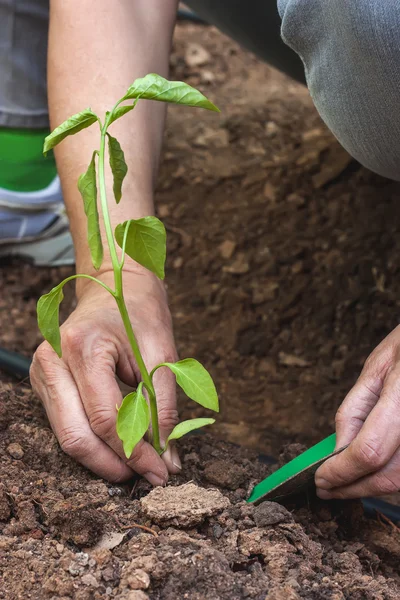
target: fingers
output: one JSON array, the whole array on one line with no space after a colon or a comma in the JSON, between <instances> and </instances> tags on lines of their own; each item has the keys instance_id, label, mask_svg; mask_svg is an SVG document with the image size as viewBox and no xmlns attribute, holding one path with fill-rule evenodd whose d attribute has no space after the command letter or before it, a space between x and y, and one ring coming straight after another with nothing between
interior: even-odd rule
<instances>
[{"instance_id":1,"label":"fingers","mask_svg":"<svg viewBox=\"0 0 400 600\"><path fill-rule=\"evenodd\" d=\"M338 411L335 418L337 442L336 443L336 449L340 449L349 444L357 435L360 431L365 421L373 408L378 401L382 388L383 383L381 378L376 379L370 374L362 374L355 385L346 397Z\"/></svg>"},{"instance_id":2,"label":"fingers","mask_svg":"<svg viewBox=\"0 0 400 600\"><path fill-rule=\"evenodd\" d=\"M94 327L87 323L63 331L63 347L64 359L67 363L72 373L92 431L122 458L132 470L142 475L153 485L165 485L168 478L168 471L165 464L151 445L143 440L136 446L130 458L126 459L123 450L122 444L116 433L116 406L120 404L122 400L121 393L115 377L115 366L118 361L118 349L112 338L106 335L106 328Z\"/></svg>"},{"instance_id":3,"label":"fingers","mask_svg":"<svg viewBox=\"0 0 400 600\"><path fill-rule=\"evenodd\" d=\"M178 417L176 393L176 384L175 377L171 371L167 368L159 368L154 375L153 382L157 399L158 414L161 446L164 447L167 439L172 430L178 422ZM158 364L165 362L176 362L177 356L172 337L167 334L163 343L161 334L157 338L148 336L144 345L144 359L146 364L150 370ZM182 468L181 462L176 448L172 442L168 447L167 451L163 453L162 458L170 474L177 474Z\"/></svg>"},{"instance_id":4,"label":"fingers","mask_svg":"<svg viewBox=\"0 0 400 600\"><path fill-rule=\"evenodd\" d=\"M316 473L316 486L322 490L328 490L349 485L366 476L382 469L394 455L400 445L400 364L396 364L386 376L379 400L370 412L356 437L344 451L331 459L325 462ZM368 387L370 395L358 397L358 402L352 407L350 415L357 414L361 421L360 416L369 409L380 384L375 380L375 388Z\"/></svg>"},{"instance_id":5,"label":"fingers","mask_svg":"<svg viewBox=\"0 0 400 600\"><path fill-rule=\"evenodd\" d=\"M110 481L117 482L127 480L133 476L133 472L111 448L94 434L90 427L74 381L64 362L57 356L47 343L43 343L39 348L34 357L31 369L31 380L34 391L41 399L43 403L53 430L64 452L98 475Z\"/></svg>"},{"instance_id":6,"label":"fingers","mask_svg":"<svg viewBox=\"0 0 400 600\"><path fill-rule=\"evenodd\" d=\"M387 465L378 472L360 479L354 483L341 487L336 488L329 490L320 489L317 493L321 499L352 499L366 497L377 496L395 493L400 490L400 450L397 451Z\"/></svg>"}]
</instances>

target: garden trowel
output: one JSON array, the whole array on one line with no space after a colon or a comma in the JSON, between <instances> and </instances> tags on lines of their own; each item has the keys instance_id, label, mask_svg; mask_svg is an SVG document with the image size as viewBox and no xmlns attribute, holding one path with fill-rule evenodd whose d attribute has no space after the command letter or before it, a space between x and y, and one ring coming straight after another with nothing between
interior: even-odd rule
<instances>
[{"instance_id":1,"label":"garden trowel","mask_svg":"<svg viewBox=\"0 0 400 600\"><path fill-rule=\"evenodd\" d=\"M257 504L265 500L281 501L290 496L299 494L313 484L315 472L323 462L342 451L345 447L335 451L336 439L335 433L304 452L288 463L273 473L261 482L255 486L248 500L248 502Z\"/></svg>"}]
</instances>

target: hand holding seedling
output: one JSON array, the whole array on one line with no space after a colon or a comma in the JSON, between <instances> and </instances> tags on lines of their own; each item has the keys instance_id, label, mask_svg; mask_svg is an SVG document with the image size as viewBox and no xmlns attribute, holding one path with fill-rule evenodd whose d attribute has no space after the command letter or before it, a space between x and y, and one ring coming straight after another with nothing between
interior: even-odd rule
<instances>
[{"instance_id":1,"label":"hand holding seedling","mask_svg":"<svg viewBox=\"0 0 400 600\"><path fill-rule=\"evenodd\" d=\"M337 438L337 449L350 444L343 452L325 462L316 473L316 481L319 496L324 499L337 498L355 498L394 493L400 489L400 325L372 352L366 362L359 379L344 401L337 414L336 420Z\"/></svg>"},{"instance_id":2,"label":"hand holding seedling","mask_svg":"<svg viewBox=\"0 0 400 600\"><path fill-rule=\"evenodd\" d=\"M46 138L44 151L50 150L67 137L97 123L100 127L99 150L94 150L88 169L79 179L78 185L86 212L88 241L93 266L97 271L101 267L104 251L99 218L98 189L107 245L112 265L112 279L100 273L99 278L84 273L69 277L40 299L38 305L38 322L44 337L61 360L62 346L66 348L64 379L60 377L51 382L47 372L48 390L41 389L47 412L63 447L96 472L112 479L127 478L132 469L145 475L154 485L165 482L165 470L161 468L159 456L167 451L170 442L201 426L212 423L214 419L196 419L178 424L170 431L176 419L175 410L163 405L162 393L157 396L155 383L158 377L158 389L162 391L162 381L174 375L177 382L190 398L207 408L218 411L218 399L212 379L205 369L194 359L157 361L152 357L144 356L140 348L140 323L149 307L139 300L164 293L154 279L142 280L155 288L151 290L141 290L141 276L130 274L129 281L137 286L134 305L129 306L125 299L123 276L126 255L163 280L166 251L165 227L153 216L125 221L112 229L106 191L105 160L107 144L112 177L115 202L120 203L123 183L128 168L120 144L108 131L110 125L135 108L140 98L217 110L200 92L181 82L169 82L160 76L152 74L135 81L121 100L107 113L103 123L89 108L75 115L58 127ZM72 406L78 408L79 398L64 398L62 410L58 410L58 419L52 419L51 393L55 390L59 398L62 386L70 383L71 372L69 368L73 363L77 388L91 427L81 431L79 451L67 446L68 429L75 425L65 418ZM58 314L65 284L79 277L89 280L91 288L65 327L61 338ZM92 397L118 399L117 385L113 377L117 363L122 376L131 369L134 361L137 390L126 396L120 406L111 408L109 401L93 403ZM91 349L103 353L102 363L96 362L96 383L84 376L85 370L92 368L95 361L86 361ZM162 349L164 339L173 338L168 315L164 326L153 333ZM122 448L109 424L111 409L116 414L116 430L123 447L127 466L121 460ZM81 335L76 337L76 326L72 344L68 342L68 330L77 318L80 323ZM151 423L151 446L142 439L147 433ZM92 302L93 294L103 294L103 302ZM102 472L101 459L107 455L108 468ZM111 448L115 473L110 478ZM99 326L104 340L96 340L96 331ZM175 462L170 451L171 471ZM36 380L35 387L40 387L40 381ZM161 314L159 323L165 323ZM93 282L100 288L94 290ZM55 362L53 354L49 362ZM160 437L160 421L163 426Z\"/></svg>"}]
</instances>

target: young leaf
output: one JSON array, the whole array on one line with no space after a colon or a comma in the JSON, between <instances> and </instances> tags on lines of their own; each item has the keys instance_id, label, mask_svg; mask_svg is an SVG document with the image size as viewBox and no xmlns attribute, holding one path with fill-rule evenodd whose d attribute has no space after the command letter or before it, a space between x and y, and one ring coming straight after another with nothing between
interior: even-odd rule
<instances>
[{"instance_id":1,"label":"young leaf","mask_svg":"<svg viewBox=\"0 0 400 600\"><path fill-rule=\"evenodd\" d=\"M97 151L93 153L92 159L87 171L79 177L78 184L78 188L83 199L85 212L87 219L88 242L93 265L97 271L100 267L103 259L103 248L100 231L99 222L99 216L97 204L96 164L95 159Z\"/></svg>"},{"instance_id":2,"label":"young leaf","mask_svg":"<svg viewBox=\"0 0 400 600\"><path fill-rule=\"evenodd\" d=\"M90 126L97 120L96 114L89 108L72 116L55 129L45 138L43 152L45 156L49 150L53 148L68 136L73 135L81 130Z\"/></svg>"},{"instance_id":3,"label":"young leaf","mask_svg":"<svg viewBox=\"0 0 400 600\"><path fill-rule=\"evenodd\" d=\"M218 108L212 103L200 92L194 88L183 82L177 81L169 81L159 75L154 74L149 74L142 78L136 79L127 92L123 99L131 99L136 98L166 102L207 109L216 112L220 112Z\"/></svg>"},{"instance_id":4,"label":"young leaf","mask_svg":"<svg viewBox=\"0 0 400 600\"><path fill-rule=\"evenodd\" d=\"M196 418L179 423L173 430L167 439L167 443L173 440L178 439L190 432L198 429L207 425L215 423L215 419L209 418Z\"/></svg>"},{"instance_id":5,"label":"young leaf","mask_svg":"<svg viewBox=\"0 0 400 600\"><path fill-rule=\"evenodd\" d=\"M110 125L118 119L135 108L136 102L135 103L128 105L119 106L113 111L110 119L109 124Z\"/></svg>"},{"instance_id":6,"label":"young leaf","mask_svg":"<svg viewBox=\"0 0 400 600\"><path fill-rule=\"evenodd\" d=\"M125 251L131 258L155 274L162 280L165 276L164 268L166 256L166 232L163 223L155 217L150 216L135 220L127 221L117 226L115 230L115 239L122 249L125 229L129 225L129 229L126 240Z\"/></svg>"},{"instance_id":7,"label":"young leaf","mask_svg":"<svg viewBox=\"0 0 400 600\"><path fill-rule=\"evenodd\" d=\"M212 378L206 369L196 360L192 358L188 358L174 363L163 363L154 368L152 373L162 366L166 366L175 374L177 383L181 387L188 397L206 408L219 412L219 407L218 396Z\"/></svg>"},{"instance_id":8,"label":"young leaf","mask_svg":"<svg viewBox=\"0 0 400 600\"><path fill-rule=\"evenodd\" d=\"M128 168L125 160L123 151L117 139L107 133L108 139L109 159L113 177L113 186L114 196L117 203L118 204L122 196L122 184L127 172Z\"/></svg>"},{"instance_id":9,"label":"young leaf","mask_svg":"<svg viewBox=\"0 0 400 600\"><path fill-rule=\"evenodd\" d=\"M61 282L58 286L54 287L51 291L40 298L37 304L37 318L39 328L43 336L52 347L60 358L62 354L61 349L61 339L59 327L59 306L64 297L62 288L65 282Z\"/></svg>"},{"instance_id":10,"label":"young leaf","mask_svg":"<svg viewBox=\"0 0 400 600\"><path fill-rule=\"evenodd\" d=\"M128 459L131 455L134 448L143 437L147 431L150 423L150 412L146 400L143 395L142 390L143 385L141 382L136 391L129 394L125 397L118 411L116 428L118 436L123 443L124 453Z\"/></svg>"}]
</instances>

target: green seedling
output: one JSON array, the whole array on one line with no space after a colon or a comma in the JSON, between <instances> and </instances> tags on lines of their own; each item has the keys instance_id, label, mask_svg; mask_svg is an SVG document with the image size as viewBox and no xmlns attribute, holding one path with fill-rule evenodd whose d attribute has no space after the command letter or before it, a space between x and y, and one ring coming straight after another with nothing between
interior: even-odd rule
<instances>
[{"instance_id":1,"label":"green seedling","mask_svg":"<svg viewBox=\"0 0 400 600\"><path fill-rule=\"evenodd\" d=\"M123 294L123 267L126 254L163 280L166 255L166 232L163 223L153 216L130 220L116 226L114 233L111 224L106 195L105 164L106 144L113 178L113 189L115 201L119 204L122 194L122 185L128 169L122 148L116 138L108 133L109 125L135 108L139 100L152 100L202 108L217 112L218 108L197 90L182 82L171 82L156 74L150 74L142 78L135 80L126 93L105 116L104 122L89 108L69 118L45 138L44 155L67 137L97 123L100 128L100 150L94 150L88 170L79 177L78 187L82 196L87 222L88 243L94 269L99 270L103 259L103 246L99 223L97 183L99 187L100 205L104 223L107 243L113 267L115 285L113 290L98 279L87 274L77 274L67 278L39 299L37 307L38 323L41 333L61 358L61 339L59 325L59 306L63 298L63 288L66 283L78 277L83 277L96 282L115 298L132 351L141 374L141 381L135 391L127 395L117 410L116 427L117 433L122 442L125 454L129 458L138 442L147 434L151 422L151 442L158 453L162 454L171 440L177 439L195 429L214 423L215 419L203 418L181 422L174 428L163 448L160 441L156 393L153 382L155 372L161 368L168 368L174 373L177 382L189 398L208 409L219 412L218 397L212 378L204 367L195 359L189 358L173 363L158 364L149 372L145 364L130 321ZM117 246L121 250L118 257Z\"/></svg>"}]
</instances>

